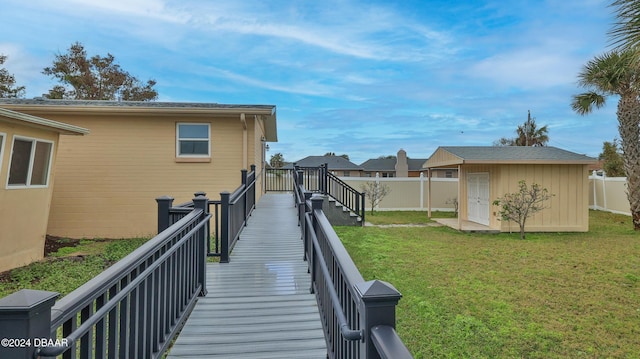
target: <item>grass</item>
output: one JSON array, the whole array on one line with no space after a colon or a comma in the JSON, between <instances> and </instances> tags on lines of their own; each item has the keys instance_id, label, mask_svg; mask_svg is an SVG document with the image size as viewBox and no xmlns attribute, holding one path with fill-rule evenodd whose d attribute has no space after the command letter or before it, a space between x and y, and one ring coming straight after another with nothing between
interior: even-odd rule
<instances>
[{"instance_id":1,"label":"grass","mask_svg":"<svg viewBox=\"0 0 640 359\"><path fill-rule=\"evenodd\" d=\"M371 211L366 211L365 220L370 223L377 225L404 224L422 224L433 223L434 221L427 217L427 211L374 211L372 214ZM432 217L439 218L454 218L454 212L448 212L432 211Z\"/></svg>"},{"instance_id":2,"label":"grass","mask_svg":"<svg viewBox=\"0 0 640 359\"><path fill-rule=\"evenodd\" d=\"M359 227L336 227L336 231L366 279L380 279L391 283L404 295L397 308L398 332L415 358L640 358L640 234L633 231L629 217L593 210L590 214L590 233L532 233L522 242L517 234L464 234L445 227L397 227L393 228ZM401 223L413 223L412 213L401 214L393 213L389 218L401 218ZM375 218L387 216L386 212L377 212Z\"/></svg>"},{"instance_id":3,"label":"grass","mask_svg":"<svg viewBox=\"0 0 640 359\"><path fill-rule=\"evenodd\" d=\"M101 272L108 267L128 254L148 240L148 238L135 238L137 239L106 240L81 240L77 246L61 248L56 252L41 261L3 273L0 277L0 298L4 297L21 289L32 289L58 292L63 296L71 292Z\"/></svg>"}]
</instances>

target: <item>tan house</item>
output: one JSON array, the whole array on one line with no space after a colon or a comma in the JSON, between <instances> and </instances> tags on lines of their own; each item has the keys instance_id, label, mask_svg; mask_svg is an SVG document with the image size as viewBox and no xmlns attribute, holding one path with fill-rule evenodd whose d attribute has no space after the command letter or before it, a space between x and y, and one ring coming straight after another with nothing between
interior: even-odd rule
<instances>
[{"instance_id":1,"label":"tan house","mask_svg":"<svg viewBox=\"0 0 640 359\"><path fill-rule=\"evenodd\" d=\"M62 139L59 135L83 135L88 133L88 129L0 108L0 272L30 263L43 258L46 233L51 201L58 146Z\"/></svg>"},{"instance_id":2,"label":"tan house","mask_svg":"<svg viewBox=\"0 0 640 359\"><path fill-rule=\"evenodd\" d=\"M519 231L518 224L500 220L497 212L499 207L492 205L493 201L507 193L517 192L519 180L525 180L528 185L537 183L554 195L548 202L548 207L527 220L526 228L528 232L566 231L575 232L588 232L589 183L588 168L596 159L553 147L497 147L439 147L424 165L426 169L456 168L460 174L458 190L459 215L454 227L462 230L467 223L477 224L484 228L504 232Z\"/></svg>"},{"instance_id":3,"label":"tan house","mask_svg":"<svg viewBox=\"0 0 640 359\"><path fill-rule=\"evenodd\" d=\"M255 164L259 179L263 168L266 142L277 142L275 105L229 105L209 103L128 102L45 100L12 100L0 100L0 106L33 115L41 116L91 129L91 136L60 138L56 184L54 188L47 234L77 238L130 238L136 236L150 236L156 231L157 212L155 198L164 195L172 196L179 203L191 200L196 191L205 191L210 199L218 199L221 191L232 191L240 185L240 171Z\"/></svg>"},{"instance_id":4,"label":"tan house","mask_svg":"<svg viewBox=\"0 0 640 359\"><path fill-rule=\"evenodd\" d=\"M295 165L301 167L319 167L326 164L329 171L335 175L341 177L361 177L362 168L342 156L330 155L325 155L323 156L308 156L293 163L289 163L282 167L284 169L293 169Z\"/></svg>"}]
</instances>

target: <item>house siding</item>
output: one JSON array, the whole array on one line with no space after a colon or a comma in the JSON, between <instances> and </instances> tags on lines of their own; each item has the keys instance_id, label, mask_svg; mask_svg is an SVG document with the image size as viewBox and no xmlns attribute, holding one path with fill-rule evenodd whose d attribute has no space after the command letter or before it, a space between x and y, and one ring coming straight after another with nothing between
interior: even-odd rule
<instances>
[{"instance_id":1,"label":"house siding","mask_svg":"<svg viewBox=\"0 0 640 359\"><path fill-rule=\"evenodd\" d=\"M25 265L43 258L46 232L54 180L59 134L56 132L38 129L16 124L5 123L0 120L0 133L5 133L2 155L0 162L0 221L0 272L13 268ZM44 188L17 188L7 189L7 179L11 158L12 141L14 136L29 137L53 142L52 154L48 181L48 185Z\"/></svg>"},{"instance_id":2,"label":"house siding","mask_svg":"<svg viewBox=\"0 0 640 359\"><path fill-rule=\"evenodd\" d=\"M180 118L176 116L126 115L110 116L103 114L70 115L52 114L49 118L91 129L91 135L83 137L65 137L61 139L58 163L58 181L54 192L48 230L48 234L78 238L88 237L123 238L154 235L157 227L157 210L155 198L165 195L173 196L175 204L191 200L196 191L205 191L210 199L218 199L221 191L232 191L240 185L240 171L244 162L252 163L256 161L254 143L251 139L257 137L254 121L247 121L247 143L243 143L243 126L238 116L214 117L203 115L191 115ZM181 162L176 159L176 126L177 122L202 123L211 123L211 160L206 162ZM246 153L250 158L244 159Z\"/></svg>"}]
</instances>

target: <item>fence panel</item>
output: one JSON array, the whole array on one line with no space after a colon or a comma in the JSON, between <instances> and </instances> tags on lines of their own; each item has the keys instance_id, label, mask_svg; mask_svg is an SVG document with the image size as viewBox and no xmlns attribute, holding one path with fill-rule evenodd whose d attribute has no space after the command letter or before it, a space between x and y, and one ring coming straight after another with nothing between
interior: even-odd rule
<instances>
[{"instance_id":1,"label":"fence panel","mask_svg":"<svg viewBox=\"0 0 640 359\"><path fill-rule=\"evenodd\" d=\"M608 177L601 175L594 174L589 177L591 190L589 196L589 205L591 209L603 210L626 215L631 215L629 202L627 196L627 186L626 177Z\"/></svg>"}]
</instances>

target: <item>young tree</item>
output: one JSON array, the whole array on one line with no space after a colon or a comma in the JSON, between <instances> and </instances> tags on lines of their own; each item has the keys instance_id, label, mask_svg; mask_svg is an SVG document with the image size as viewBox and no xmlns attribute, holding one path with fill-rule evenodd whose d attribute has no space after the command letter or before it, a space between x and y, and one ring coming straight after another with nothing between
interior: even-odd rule
<instances>
[{"instance_id":1,"label":"young tree","mask_svg":"<svg viewBox=\"0 0 640 359\"><path fill-rule=\"evenodd\" d=\"M338 156L335 152L328 152L323 155L325 156L336 156L341 157L347 160L349 160L349 158L348 154L343 154Z\"/></svg>"},{"instance_id":2,"label":"young tree","mask_svg":"<svg viewBox=\"0 0 640 359\"><path fill-rule=\"evenodd\" d=\"M390 188L385 184L375 181L369 181L362 185L361 188L365 195L365 196L371 205L371 213L374 214L374 209L382 200L386 195L390 193Z\"/></svg>"},{"instance_id":3,"label":"young tree","mask_svg":"<svg viewBox=\"0 0 640 359\"><path fill-rule=\"evenodd\" d=\"M534 118L531 117L530 111L528 111L528 118L523 124L518 126L516 130L516 137L511 139L503 137L493 143L496 146L524 146L541 147L546 145L549 141L548 132L548 125L538 128Z\"/></svg>"},{"instance_id":4,"label":"young tree","mask_svg":"<svg viewBox=\"0 0 640 359\"><path fill-rule=\"evenodd\" d=\"M284 157L282 153L276 153L272 155L269 162L270 166L277 169L277 168L281 168L284 164Z\"/></svg>"},{"instance_id":5,"label":"young tree","mask_svg":"<svg viewBox=\"0 0 640 359\"><path fill-rule=\"evenodd\" d=\"M52 66L44 68L43 73L56 79L63 85L57 85L49 90L48 98L58 99L109 100L142 101L151 101L156 99L158 95L153 87L157 83L153 80L148 80L146 84L141 83L138 79L122 69L115 61L114 55L108 54L105 58L98 55L89 58L82 44L77 42L69 47L67 54L57 54Z\"/></svg>"},{"instance_id":6,"label":"young tree","mask_svg":"<svg viewBox=\"0 0 640 359\"><path fill-rule=\"evenodd\" d=\"M12 74L10 74L6 68L0 67L0 98L16 98L23 97L25 92L25 86L16 86L15 83L16 83L15 78ZM7 56L0 54L0 66L1 66L6 62Z\"/></svg>"},{"instance_id":7,"label":"young tree","mask_svg":"<svg viewBox=\"0 0 640 359\"><path fill-rule=\"evenodd\" d=\"M513 221L519 224L520 230L520 238L525 240L525 225L527 218L547 207L542 203L551 198L554 194L549 194L547 189L541 187L535 183L528 187L525 181L522 179L519 183L519 188L518 192L505 194L502 198L496 199L492 204L500 207L499 214L502 220Z\"/></svg>"},{"instance_id":8,"label":"young tree","mask_svg":"<svg viewBox=\"0 0 640 359\"><path fill-rule=\"evenodd\" d=\"M603 146L603 150L598 159L604 161L603 168L607 176L612 177L624 177L625 175L622 155L619 149L617 139L614 139L613 142L604 141Z\"/></svg>"}]
</instances>

